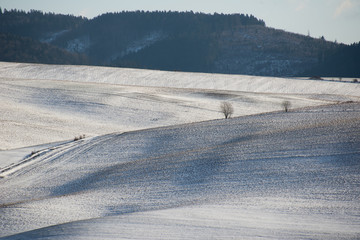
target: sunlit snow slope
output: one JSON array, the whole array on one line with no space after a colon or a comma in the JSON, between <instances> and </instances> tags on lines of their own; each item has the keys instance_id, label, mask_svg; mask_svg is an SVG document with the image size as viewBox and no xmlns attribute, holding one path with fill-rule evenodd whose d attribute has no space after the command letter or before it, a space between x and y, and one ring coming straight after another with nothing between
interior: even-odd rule
<instances>
[{"instance_id":1,"label":"sunlit snow slope","mask_svg":"<svg viewBox=\"0 0 360 240\"><path fill-rule=\"evenodd\" d=\"M357 84L346 84L349 82L341 82L298 79L287 79L283 78L237 75L196 73L178 72L174 72L151 70L86 66L56 65L31 64L0 62L0 76L5 78L16 79L51 80L64 80L80 82L109 83L124 85L161 87L176 88L185 88L208 89L267 93L322 94L330 94L356 96L360 96L359 90L360 88Z\"/></svg>"},{"instance_id":2,"label":"sunlit snow slope","mask_svg":"<svg viewBox=\"0 0 360 240\"><path fill-rule=\"evenodd\" d=\"M360 103L347 103L301 109L288 112L276 112L223 120L217 120L130 132L121 134L115 133L49 147L31 156L21 164L10 167L1 173L0 184L0 235L8 239L209 239L360 239Z\"/></svg>"},{"instance_id":3,"label":"sunlit snow slope","mask_svg":"<svg viewBox=\"0 0 360 240\"><path fill-rule=\"evenodd\" d=\"M235 111L234 116L240 116L282 110L281 103L285 100L290 101L293 108L321 105L350 101L358 101L360 96L360 84L355 84L348 82L337 82L230 75L172 72L100 67L49 65L0 62L0 150L6 150L72 139L77 135L96 136L116 132L120 132L216 119L223 117L219 110L219 106L222 101L227 101L233 104ZM0 153L0 168L2 163L4 153ZM37 151L38 147L34 146L30 151Z\"/></svg>"}]
</instances>

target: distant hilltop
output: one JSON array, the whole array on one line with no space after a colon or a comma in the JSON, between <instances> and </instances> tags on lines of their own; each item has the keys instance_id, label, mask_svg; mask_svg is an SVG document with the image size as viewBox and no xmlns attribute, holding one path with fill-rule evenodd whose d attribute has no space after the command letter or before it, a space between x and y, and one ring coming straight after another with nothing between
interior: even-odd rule
<instances>
[{"instance_id":1,"label":"distant hilltop","mask_svg":"<svg viewBox=\"0 0 360 240\"><path fill-rule=\"evenodd\" d=\"M108 66L191 72L239 74L273 76L313 76L360 77L360 42L352 45L346 45L328 41L322 37L318 38L292 33L267 27L264 21L251 15L239 14L209 14L189 12L168 12L162 11L148 12L142 11L111 13L107 13L91 19L69 15L49 13L33 10L29 12L0 9L0 61L63 64L74 64Z\"/></svg>"}]
</instances>

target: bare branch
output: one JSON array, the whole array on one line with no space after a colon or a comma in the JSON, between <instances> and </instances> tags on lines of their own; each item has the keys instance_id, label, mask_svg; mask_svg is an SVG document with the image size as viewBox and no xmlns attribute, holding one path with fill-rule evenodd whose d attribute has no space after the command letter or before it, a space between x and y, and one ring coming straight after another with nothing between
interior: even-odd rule
<instances>
[{"instance_id":1,"label":"bare branch","mask_svg":"<svg viewBox=\"0 0 360 240\"><path fill-rule=\"evenodd\" d=\"M225 118L225 119L230 118L234 111L233 106L228 102L222 102L220 106L220 111L224 114Z\"/></svg>"}]
</instances>

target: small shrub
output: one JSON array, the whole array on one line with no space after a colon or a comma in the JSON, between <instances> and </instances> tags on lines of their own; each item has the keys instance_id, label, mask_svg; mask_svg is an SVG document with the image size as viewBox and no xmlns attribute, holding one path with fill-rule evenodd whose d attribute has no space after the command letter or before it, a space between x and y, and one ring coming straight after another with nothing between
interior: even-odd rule
<instances>
[{"instance_id":1,"label":"small shrub","mask_svg":"<svg viewBox=\"0 0 360 240\"><path fill-rule=\"evenodd\" d=\"M290 101L286 101L288 100L282 102L282 107L283 107L285 112L288 112L291 105Z\"/></svg>"},{"instance_id":2,"label":"small shrub","mask_svg":"<svg viewBox=\"0 0 360 240\"><path fill-rule=\"evenodd\" d=\"M38 153L40 151L33 150L30 155L30 157Z\"/></svg>"},{"instance_id":3,"label":"small shrub","mask_svg":"<svg viewBox=\"0 0 360 240\"><path fill-rule=\"evenodd\" d=\"M85 138L85 134L77 136L74 138L74 141L77 141Z\"/></svg>"}]
</instances>

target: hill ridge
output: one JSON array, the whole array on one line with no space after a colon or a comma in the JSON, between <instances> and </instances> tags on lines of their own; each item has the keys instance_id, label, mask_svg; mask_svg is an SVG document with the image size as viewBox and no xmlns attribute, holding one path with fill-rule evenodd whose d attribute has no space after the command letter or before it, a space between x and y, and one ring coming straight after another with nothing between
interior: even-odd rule
<instances>
[{"instance_id":1,"label":"hill ridge","mask_svg":"<svg viewBox=\"0 0 360 240\"><path fill-rule=\"evenodd\" d=\"M317 39L311 37L266 27L265 22L251 15L239 14L209 14L189 12L174 12L156 11L152 12L136 11L127 11L115 13L106 13L92 19L54 14L45 14L40 11L27 12L12 10L0 14L0 33L14 35L18 40L28 36L34 41L22 41L18 48L29 49L44 47L45 42L64 51L64 56L56 58L52 52L41 51L35 54L40 56L36 58L32 54L24 56L27 51L20 52L13 48L13 44L19 42L14 39L4 42L0 51L8 53L0 55L2 61L26 61L42 63L69 63L67 56L71 52L76 59L71 64L86 64L163 70L272 76L297 76L301 75L314 76L359 77L359 67L360 61L358 57L359 44L347 45L327 41L322 37Z\"/></svg>"},{"instance_id":2,"label":"hill ridge","mask_svg":"<svg viewBox=\"0 0 360 240\"><path fill-rule=\"evenodd\" d=\"M69 238L93 238L95 231L100 238L143 238L142 231L132 231L132 229L146 229L150 226L167 224L168 228L162 228L162 239L178 236L176 229L180 226L188 234L204 239L213 236L213 226L209 222L225 219L216 229L222 237L226 232L232 236L257 236L292 239L306 235L312 238L325 239L330 235L351 238L359 234L357 228L350 228L360 225L359 218L355 217L359 200L359 191L354 188L357 184L359 144L359 102L318 107L313 109L221 120L184 126L175 126L169 129L157 129L114 135L98 144L80 146L73 154L60 156L35 166L29 166L21 173L1 179L0 190L8 194L0 200L3 205L19 201L16 208L1 208L3 220L15 224L17 211L21 211L22 219L26 219L27 225L7 224L7 235L20 233L3 239L14 239L28 235L35 239L51 236L56 239ZM158 239L157 230L146 231L148 239ZM39 197L40 201L21 203L29 195ZM271 133L257 138L245 136L266 131ZM250 224L251 216L262 218ZM305 219L307 224L301 224L301 230L298 226L300 219ZM11 191L16 184L18 191ZM51 208L51 218L47 217ZM38 218L33 218L35 210ZM195 147L198 151L189 151ZM19 182L28 182L24 186ZM198 228L192 229L194 223Z\"/></svg>"}]
</instances>

